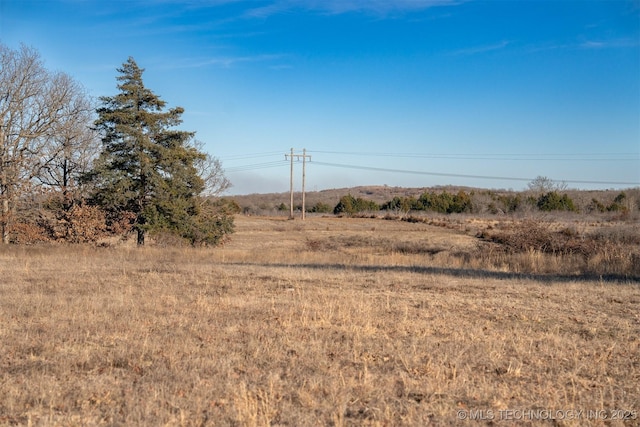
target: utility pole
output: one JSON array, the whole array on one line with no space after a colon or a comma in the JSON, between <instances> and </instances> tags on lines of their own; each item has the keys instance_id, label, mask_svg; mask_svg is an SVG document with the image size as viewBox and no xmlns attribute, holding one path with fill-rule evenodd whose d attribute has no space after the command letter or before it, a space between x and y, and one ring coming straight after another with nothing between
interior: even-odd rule
<instances>
[{"instance_id":1,"label":"utility pole","mask_svg":"<svg viewBox=\"0 0 640 427\"><path fill-rule=\"evenodd\" d=\"M290 161L291 159L290 174L290 214L289 219L291 220L295 219L293 214L294 210L293 201L294 197L293 176L293 166L294 154L294 150L295 149L291 148ZM285 160L287 156L285 154Z\"/></svg>"},{"instance_id":2,"label":"utility pole","mask_svg":"<svg viewBox=\"0 0 640 427\"><path fill-rule=\"evenodd\" d=\"M303 165L302 172L302 218L304 221L306 212L305 201L305 190L306 168L306 159L311 159L311 156L306 154L306 149L303 149L303 154L294 154L294 150L292 147L289 155L285 155L285 159L289 156L291 161L290 172L290 219L294 219L293 210L293 198L294 194L293 187L293 164L294 156L298 162L301 158Z\"/></svg>"},{"instance_id":3,"label":"utility pole","mask_svg":"<svg viewBox=\"0 0 640 427\"><path fill-rule=\"evenodd\" d=\"M303 153L302 157L303 161L302 174L302 219L304 222L306 213L305 200L305 161L307 156L306 153L306 149L303 149Z\"/></svg>"}]
</instances>

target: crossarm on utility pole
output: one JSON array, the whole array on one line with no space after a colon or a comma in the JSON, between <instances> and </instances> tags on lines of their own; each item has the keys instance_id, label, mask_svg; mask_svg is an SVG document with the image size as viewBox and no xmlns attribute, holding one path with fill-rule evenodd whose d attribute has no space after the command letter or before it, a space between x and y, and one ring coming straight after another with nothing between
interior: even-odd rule
<instances>
[{"instance_id":1,"label":"crossarm on utility pole","mask_svg":"<svg viewBox=\"0 0 640 427\"><path fill-rule=\"evenodd\" d=\"M291 162L290 171L290 219L294 219L293 212L293 162L294 158L298 161L302 160L303 165L302 174L302 219L305 220L305 190L306 168L306 160L311 158L311 156L306 154L306 149L303 149L303 154L295 154L292 147L290 154L285 154L285 159L290 158Z\"/></svg>"}]
</instances>

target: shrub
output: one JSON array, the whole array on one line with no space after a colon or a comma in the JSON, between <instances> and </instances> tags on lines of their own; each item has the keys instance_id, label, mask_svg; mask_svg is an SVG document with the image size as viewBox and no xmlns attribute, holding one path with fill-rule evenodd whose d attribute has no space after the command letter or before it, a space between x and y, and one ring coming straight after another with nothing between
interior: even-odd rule
<instances>
[{"instance_id":1,"label":"shrub","mask_svg":"<svg viewBox=\"0 0 640 427\"><path fill-rule=\"evenodd\" d=\"M384 203L380 208L382 210L401 212L406 213L412 210L422 210L423 206L413 197L400 197L396 196L391 200Z\"/></svg>"},{"instance_id":2,"label":"shrub","mask_svg":"<svg viewBox=\"0 0 640 427\"><path fill-rule=\"evenodd\" d=\"M68 210L63 212L58 225L58 231L52 237L63 240L70 243L79 243L94 242L105 235L106 229L105 214L97 207L81 203L75 205Z\"/></svg>"},{"instance_id":3,"label":"shrub","mask_svg":"<svg viewBox=\"0 0 640 427\"><path fill-rule=\"evenodd\" d=\"M315 213L331 213L332 211L331 206L325 203L319 202L312 207L308 210L308 212Z\"/></svg>"},{"instance_id":4,"label":"shrub","mask_svg":"<svg viewBox=\"0 0 640 427\"><path fill-rule=\"evenodd\" d=\"M9 242L16 244L30 244L47 242L51 241L45 229L39 224L29 221L17 221L12 225Z\"/></svg>"},{"instance_id":5,"label":"shrub","mask_svg":"<svg viewBox=\"0 0 640 427\"><path fill-rule=\"evenodd\" d=\"M165 245L174 245L178 242L183 241L188 242L194 246L214 246L223 243L225 238L234 231L234 227L233 216L237 211L238 206L235 202L224 199L217 200L201 200L196 211L179 219L176 223L168 223L161 228L154 228L151 233L155 239ZM172 233L176 236L174 238L170 237Z\"/></svg>"},{"instance_id":6,"label":"shrub","mask_svg":"<svg viewBox=\"0 0 640 427\"><path fill-rule=\"evenodd\" d=\"M445 193L437 194L433 192L423 193L420 197L418 201L418 205L424 210L434 211L441 213L447 213L450 205L452 201L452 197L449 193Z\"/></svg>"},{"instance_id":7,"label":"shrub","mask_svg":"<svg viewBox=\"0 0 640 427\"><path fill-rule=\"evenodd\" d=\"M416 209L434 211L440 213L455 213L472 212L473 210L471 195L461 190L456 194L451 194L447 192L439 193L432 192L424 193L421 195L416 204Z\"/></svg>"},{"instance_id":8,"label":"shrub","mask_svg":"<svg viewBox=\"0 0 640 427\"><path fill-rule=\"evenodd\" d=\"M342 214L352 215L356 213L370 211L377 211L381 209L378 204L372 201L359 198L354 198L351 194L343 196L335 207L333 212L337 215Z\"/></svg>"},{"instance_id":9,"label":"shrub","mask_svg":"<svg viewBox=\"0 0 640 427\"><path fill-rule=\"evenodd\" d=\"M33 207L27 211L21 212L21 217L12 230L11 242L15 243L28 244L44 242L56 242L81 243L94 242L108 234L105 214L100 208L86 204L81 200L74 200L70 198L63 198L61 194L51 193L41 203L38 207Z\"/></svg>"},{"instance_id":10,"label":"shrub","mask_svg":"<svg viewBox=\"0 0 640 427\"><path fill-rule=\"evenodd\" d=\"M504 213L511 213L516 212L523 202L522 198L520 194L514 195L492 195L492 199L499 204L497 207L495 203L490 204L489 208L492 213L498 213L501 211Z\"/></svg>"},{"instance_id":11,"label":"shrub","mask_svg":"<svg viewBox=\"0 0 640 427\"><path fill-rule=\"evenodd\" d=\"M572 200L566 194L562 195L562 196L555 191L551 191L539 197L537 201L537 206L540 210L545 211L568 211L577 212L577 209L574 204Z\"/></svg>"},{"instance_id":12,"label":"shrub","mask_svg":"<svg viewBox=\"0 0 640 427\"><path fill-rule=\"evenodd\" d=\"M448 211L448 213L469 213L473 211L471 195L461 190L457 194L453 196L453 199Z\"/></svg>"},{"instance_id":13,"label":"shrub","mask_svg":"<svg viewBox=\"0 0 640 427\"><path fill-rule=\"evenodd\" d=\"M587 210L589 213L592 212L605 212L607 208L601 202L594 198L592 198L592 200L587 206Z\"/></svg>"},{"instance_id":14,"label":"shrub","mask_svg":"<svg viewBox=\"0 0 640 427\"><path fill-rule=\"evenodd\" d=\"M592 240L584 239L577 235L577 231L574 230L564 229L556 233L550 229L549 225L532 220L528 220L517 224L510 228L502 231L494 232L483 231L478 237L492 242L501 244L509 251L513 253L524 253L532 251L559 255L576 254L587 255L592 252L598 245Z\"/></svg>"},{"instance_id":15,"label":"shrub","mask_svg":"<svg viewBox=\"0 0 640 427\"><path fill-rule=\"evenodd\" d=\"M610 212L627 212L628 208L624 205L626 198L626 193L622 192L616 196L613 201L609 206L607 206L606 210Z\"/></svg>"},{"instance_id":16,"label":"shrub","mask_svg":"<svg viewBox=\"0 0 640 427\"><path fill-rule=\"evenodd\" d=\"M193 216L189 226L183 236L189 240L192 245L217 245L223 243L228 235L234 232L234 227L233 215L239 212L239 206L235 202L224 199L220 199L215 201L209 200L204 201L199 207L197 214Z\"/></svg>"}]
</instances>

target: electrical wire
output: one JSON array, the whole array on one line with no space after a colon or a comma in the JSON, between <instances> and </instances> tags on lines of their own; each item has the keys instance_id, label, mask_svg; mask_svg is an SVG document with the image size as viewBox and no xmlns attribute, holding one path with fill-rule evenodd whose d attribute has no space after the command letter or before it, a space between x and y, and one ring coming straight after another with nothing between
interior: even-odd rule
<instances>
[{"instance_id":1,"label":"electrical wire","mask_svg":"<svg viewBox=\"0 0 640 427\"><path fill-rule=\"evenodd\" d=\"M545 154L541 153L529 154L503 153L487 154L464 154L446 153L442 154L432 153L391 153L357 152L324 151L316 150L307 150L308 153L348 155L374 157L417 158L451 159L460 160L493 160L516 161L640 161L640 153L588 153L566 154Z\"/></svg>"},{"instance_id":2,"label":"electrical wire","mask_svg":"<svg viewBox=\"0 0 640 427\"><path fill-rule=\"evenodd\" d=\"M531 182L533 178L508 177L479 175L444 173L421 171L417 171L398 169L394 169L374 167L354 165L340 164L314 161L313 164L317 165L333 167L374 171L383 172L408 174L438 176L462 178L517 181ZM640 185L640 182L627 182L605 181L577 180L554 180L552 181L579 184L590 184L613 185Z\"/></svg>"},{"instance_id":3,"label":"electrical wire","mask_svg":"<svg viewBox=\"0 0 640 427\"><path fill-rule=\"evenodd\" d=\"M280 167L289 165L289 161L282 160L281 161L277 161L261 163L245 165L231 167L225 168L225 172L231 173L244 171L248 171L260 169L276 167Z\"/></svg>"},{"instance_id":4,"label":"electrical wire","mask_svg":"<svg viewBox=\"0 0 640 427\"><path fill-rule=\"evenodd\" d=\"M500 160L555 161L640 161L640 153L591 153L569 154L517 154L513 153L501 154L437 154L415 153L387 153L330 151L318 150L306 150L307 153L347 155L377 157L449 159L456 160L466 159L471 160ZM321 166L392 173L478 179L514 181L531 182L532 178L513 177L465 174L385 168L350 164L324 162L315 160L309 162L315 165ZM225 172L232 173L249 171L270 168L284 167L290 164L288 160L273 161L233 166L225 168ZM269 157L282 156L287 153L283 151L273 151L258 153L247 153L222 157L222 159L231 161ZM640 185L640 182L585 180L553 180L559 182L578 184L621 185Z\"/></svg>"},{"instance_id":5,"label":"electrical wire","mask_svg":"<svg viewBox=\"0 0 640 427\"><path fill-rule=\"evenodd\" d=\"M219 158L224 161L227 160L231 161L236 160L241 160L265 157L276 156L274 155L282 156L283 153L280 151L275 152L270 152L242 154L225 156Z\"/></svg>"}]
</instances>

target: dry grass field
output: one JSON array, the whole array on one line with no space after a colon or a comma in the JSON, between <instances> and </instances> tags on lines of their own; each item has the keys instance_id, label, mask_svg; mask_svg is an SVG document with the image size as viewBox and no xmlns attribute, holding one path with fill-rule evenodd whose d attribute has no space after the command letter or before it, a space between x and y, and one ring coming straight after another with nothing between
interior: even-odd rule
<instances>
[{"instance_id":1,"label":"dry grass field","mask_svg":"<svg viewBox=\"0 0 640 427\"><path fill-rule=\"evenodd\" d=\"M610 260L574 259L528 251L522 254L493 253L493 240L479 246L478 231L510 230L509 225L489 225L474 220L414 222L345 218L308 218L305 222L238 216L236 233L224 247L211 249L152 246L140 249L124 244L109 246L10 246L0 248L0 425L84 426L165 425L310 426L341 425L447 425L640 426L640 286L633 259L615 252ZM623 258L616 270L599 275L597 264L612 264L615 257Z\"/></svg>"}]
</instances>

